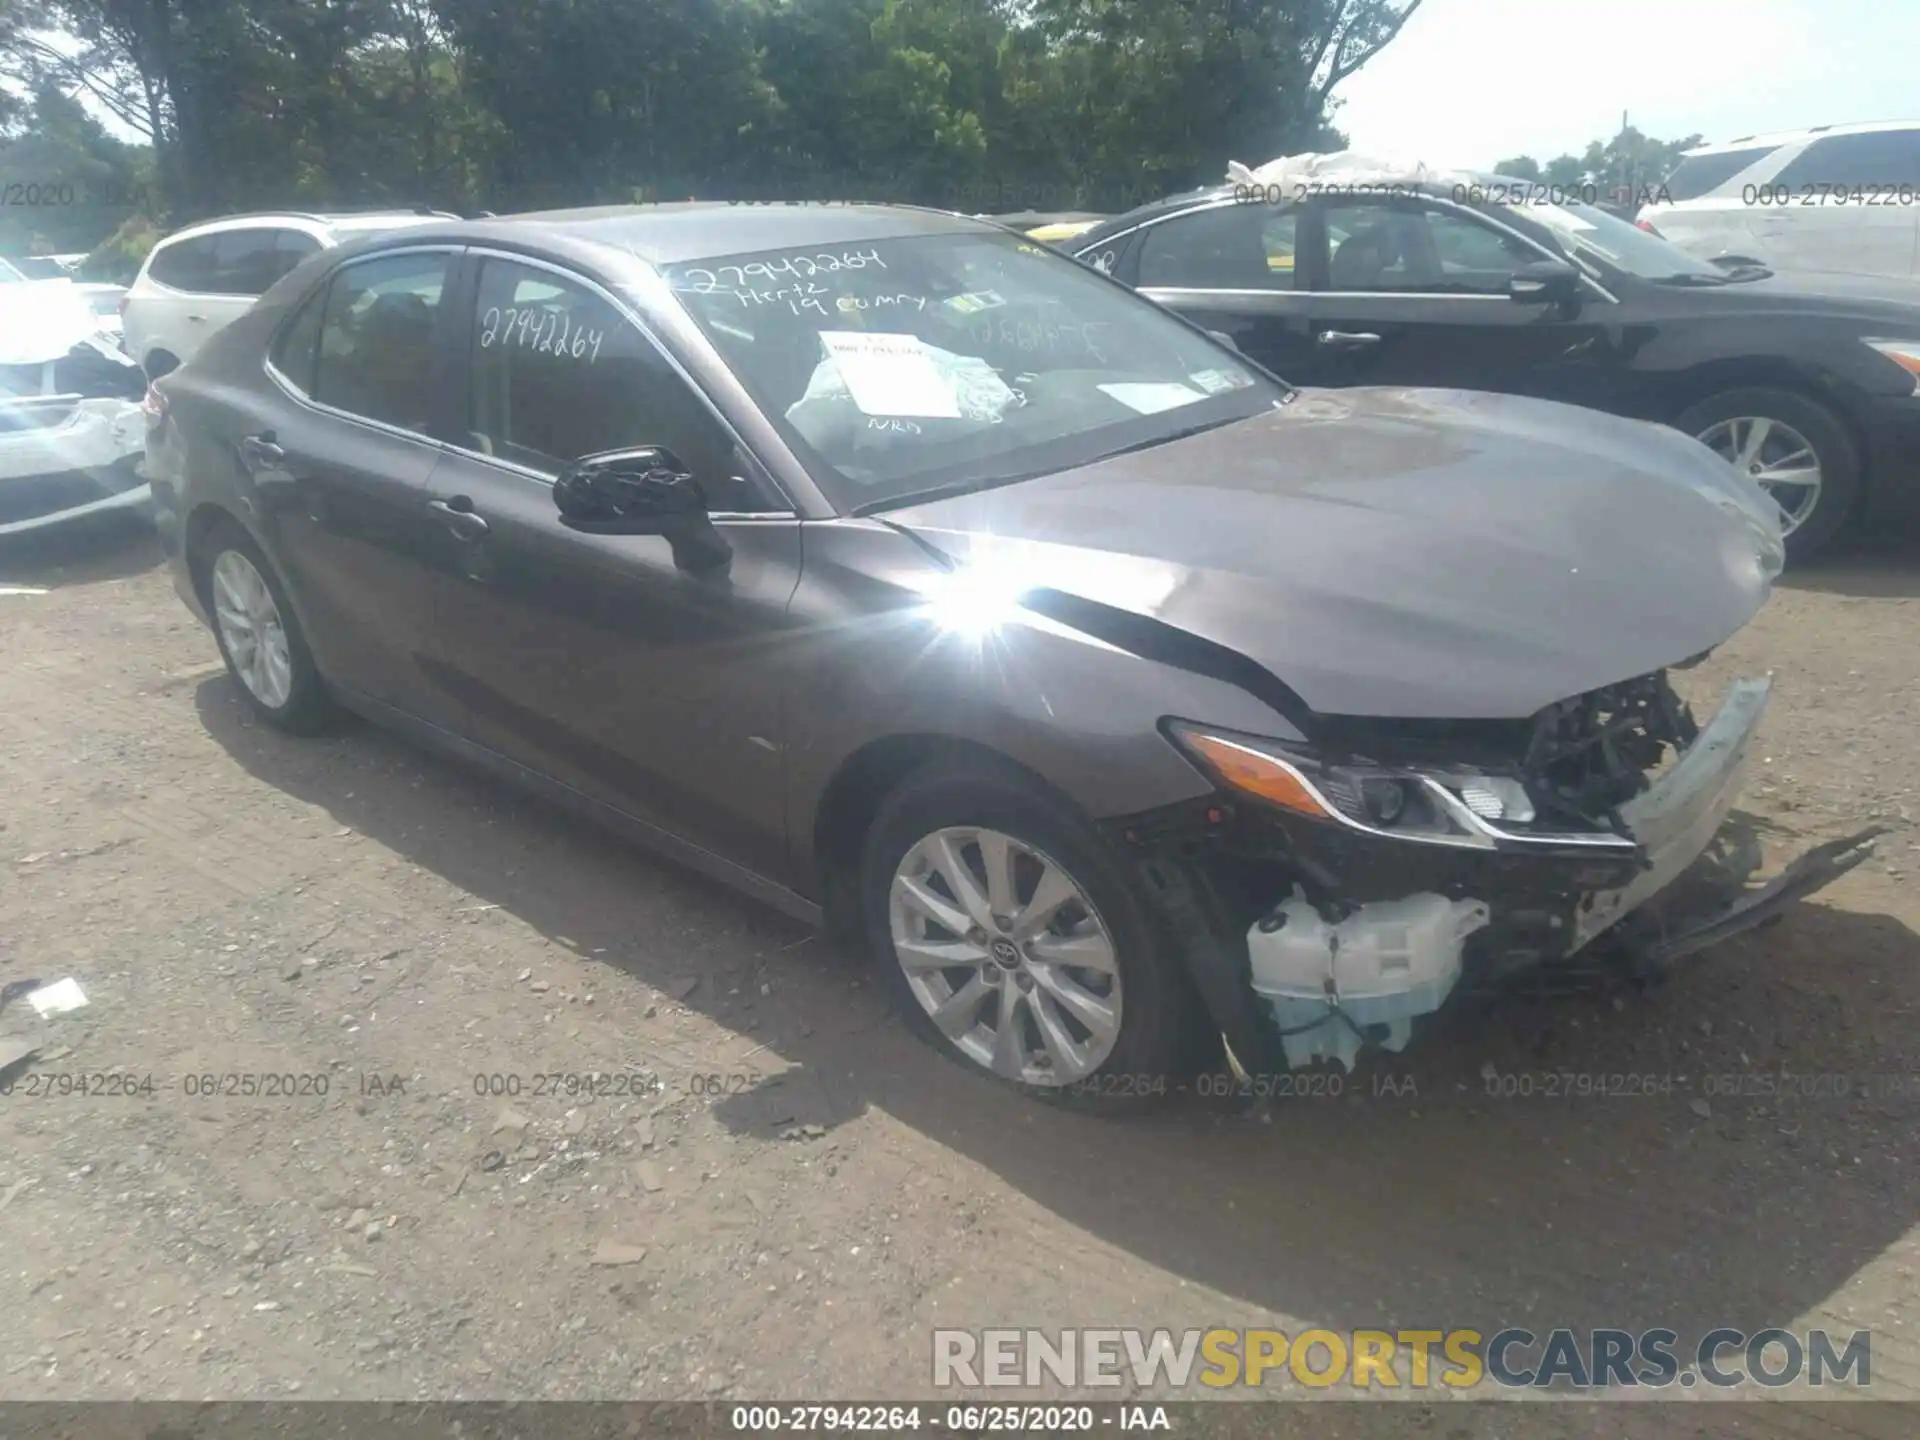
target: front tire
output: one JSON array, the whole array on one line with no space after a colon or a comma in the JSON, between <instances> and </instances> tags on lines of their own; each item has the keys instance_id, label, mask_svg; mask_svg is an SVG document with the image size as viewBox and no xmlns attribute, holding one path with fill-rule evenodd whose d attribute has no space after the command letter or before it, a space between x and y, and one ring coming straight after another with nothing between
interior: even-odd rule
<instances>
[{"instance_id":1,"label":"front tire","mask_svg":"<svg viewBox=\"0 0 1920 1440\"><path fill-rule=\"evenodd\" d=\"M948 1056L1036 1096L1115 1105L1161 1097L1185 1083L1197 1055L1199 1008L1190 985L1171 959L1158 923L1103 838L1074 808L1010 767L971 759L935 765L907 778L883 804L868 834L860 878L860 903L870 954L891 997L918 1033Z\"/></svg>"},{"instance_id":2,"label":"front tire","mask_svg":"<svg viewBox=\"0 0 1920 1440\"><path fill-rule=\"evenodd\" d=\"M335 714L278 575L255 541L238 524L224 520L208 535L199 552L202 595L228 672L244 702L267 723L290 733L306 735L321 731Z\"/></svg>"},{"instance_id":3,"label":"front tire","mask_svg":"<svg viewBox=\"0 0 1920 1440\"><path fill-rule=\"evenodd\" d=\"M1723 392L1688 408L1674 424L1707 445L1766 488L1780 508L1788 556L1796 562L1806 561L1830 543L1852 515L1861 491L1862 468L1857 446L1842 420L1824 405L1794 392L1766 387L1752 387Z\"/></svg>"}]
</instances>

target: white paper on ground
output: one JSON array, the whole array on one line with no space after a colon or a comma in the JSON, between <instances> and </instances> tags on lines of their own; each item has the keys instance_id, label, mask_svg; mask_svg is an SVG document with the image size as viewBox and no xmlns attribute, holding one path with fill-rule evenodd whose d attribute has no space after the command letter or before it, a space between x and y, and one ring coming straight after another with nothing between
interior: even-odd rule
<instances>
[{"instance_id":1,"label":"white paper on ground","mask_svg":"<svg viewBox=\"0 0 1920 1440\"><path fill-rule=\"evenodd\" d=\"M912 418L960 418L961 413L952 379L942 375L918 337L909 334L823 331L819 335L858 409L867 415Z\"/></svg>"},{"instance_id":2,"label":"white paper on ground","mask_svg":"<svg viewBox=\"0 0 1920 1440\"><path fill-rule=\"evenodd\" d=\"M83 1008L89 1003L77 981L70 977L34 991L26 997L30 1005L43 1017L66 1013Z\"/></svg>"},{"instance_id":3,"label":"white paper on ground","mask_svg":"<svg viewBox=\"0 0 1920 1440\"><path fill-rule=\"evenodd\" d=\"M1097 387L1116 401L1142 414L1152 414L1186 405L1206 398L1203 393L1180 383L1107 383Z\"/></svg>"}]
</instances>

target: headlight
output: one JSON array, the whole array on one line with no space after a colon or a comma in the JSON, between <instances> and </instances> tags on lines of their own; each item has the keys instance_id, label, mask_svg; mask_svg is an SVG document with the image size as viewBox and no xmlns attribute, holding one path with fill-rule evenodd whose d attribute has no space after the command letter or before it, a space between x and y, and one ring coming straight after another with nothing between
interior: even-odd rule
<instances>
[{"instance_id":1,"label":"headlight","mask_svg":"<svg viewBox=\"0 0 1920 1440\"><path fill-rule=\"evenodd\" d=\"M1501 842L1631 848L1634 841L1614 834L1515 832L1508 827L1530 825L1536 817L1535 803L1520 779L1465 768L1403 767L1330 763L1285 747L1244 736L1219 734L1176 722L1168 728L1182 747L1223 785L1301 815L1387 838L1483 850L1494 849Z\"/></svg>"},{"instance_id":2,"label":"headlight","mask_svg":"<svg viewBox=\"0 0 1920 1440\"><path fill-rule=\"evenodd\" d=\"M1865 338L1864 343L1886 358L1898 365L1913 377L1913 386L1916 393L1920 393L1920 341Z\"/></svg>"}]
</instances>

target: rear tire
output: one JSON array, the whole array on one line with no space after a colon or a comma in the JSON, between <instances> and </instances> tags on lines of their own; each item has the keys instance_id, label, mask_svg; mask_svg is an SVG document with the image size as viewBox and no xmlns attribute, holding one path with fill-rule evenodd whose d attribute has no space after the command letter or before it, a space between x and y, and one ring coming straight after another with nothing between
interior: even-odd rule
<instances>
[{"instance_id":1,"label":"rear tire","mask_svg":"<svg viewBox=\"0 0 1920 1440\"><path fill-rule=\"evenodd\" d=\"M1071 806L1010 766L969 759L939 762L906 778L883 803L867 835L857 892L870 956L883 987L918 1035L969 1070L995 1076L1032 1096L1102 1109L1132 1109L1170 1094L1189 1081L1203 1050L1199 1001L1137 886L1095 828ZM916 892L953 921L946 927L932 920ZM955 863L968 869L967 884L948 879ZM953 960L946 967L926 963L928 955ZM996 887L991 874L997 859L1004 882Z\"/></svg>"},{"instance_id":2,"label":"rear tire","mask_svg":"<svg viewBox=\"0 0 1920 1440\"><path fill-rule=\"evenodd\" d=\"M1810 452L1817 467L1816 486L1804 510L1795 517L1790 511L1791 502L1806 495L1807 485L1780 481L1764 486L1782 507L1784 529L1793 522L1785 541L1789 558L1796 563L1810 559L1832 541L1853 514L1862 489L1862 466L1857 447L1844 422L1828 407L1796 392L1768 387L1751 387L1726 391L1691 406L1673 423L1729 459L1745 454L1748 462L1740 467L1757 478L1770 471L1782 476L1794 473L1793 454Z\"/></svg>"},{"instance_id":3,"label":"rear tire","mask_svg":"<svg viewBox=\"0 0 1920 1440\"><path fill-rule=\"evenodd\" d=\"M336 715L276 570L250 535L234 521L222 520L213 527L196 551L195 574L227 670L244 703L270 725L289 733L309 736L326 728Z\"/></svg>"}]
</instances>

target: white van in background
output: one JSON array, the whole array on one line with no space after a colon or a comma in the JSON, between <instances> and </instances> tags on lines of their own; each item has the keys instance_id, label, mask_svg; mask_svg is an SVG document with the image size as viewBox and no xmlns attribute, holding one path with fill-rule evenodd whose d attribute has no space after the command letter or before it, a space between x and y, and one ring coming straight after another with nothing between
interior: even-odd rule
<instances>
[{"instance_id":1,"label":"white van in background","mask_svg":"<svg viewBox=\"0 0 1920 1440\"><path fill-rule=\"evenodd\" d=\"M1641 208L1636 223L1708 260L1747 259L1783 270L1836 272L1907 279L1920 277L1920 120L1831 126L1745 137L1689 150L1665 181L1661 201Z\"/></svg>"},{"instance_id":2,"label":"white van in background","mask_svg":"<svg viewBox=\"0 0 1920 1440\"><path fill-rule=\"evenodd\" d=\"M344 214L277 212L226 217L191 225L159 242L147 257L121 305L126 351L154 379L188 360L211 335L246 311L259 296L311 254L376 232L458 216L424 209Z\"/></svg>"}]
</instances>

